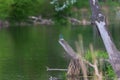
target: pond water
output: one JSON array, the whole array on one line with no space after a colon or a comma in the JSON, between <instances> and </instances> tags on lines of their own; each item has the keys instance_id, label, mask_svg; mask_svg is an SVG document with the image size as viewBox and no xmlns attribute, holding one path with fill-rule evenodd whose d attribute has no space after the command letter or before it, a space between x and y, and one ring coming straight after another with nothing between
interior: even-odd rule
<instances>
[{"instance_id":1,"label":"pond water","mask_svg":"<svg viewBox=\"0 0 120 80\"><path fill-rule=\"evenodd\" d=\"M52 26L17 26L6 28L2 28L0 31L0 80L49 80L49 78L56 77L62 79L60 80L64 80L65 76L65 72L49 71L47 71L46 67L53 68L61 68L66 69L69 63L69 57L65 55L65 53L63 49L58 42L59 36L61 34L62 34L65 40L75 49L75 41L78 41L78 37L80 34L83 38L83 41L85 49L89 49L89 45L90 43L94 44L95 48L97 49L104 50L104 46L99 36L99 32L97 36L96 33L94 30L92 26L73 26L69 25L67 26L59 25L56 25ZM112 34L113 40L119 49L120 45L120 36L119 38L120 31L120 27L113 27L114 25L111 26L110 31Z\"/></svg>"}]
</instances>

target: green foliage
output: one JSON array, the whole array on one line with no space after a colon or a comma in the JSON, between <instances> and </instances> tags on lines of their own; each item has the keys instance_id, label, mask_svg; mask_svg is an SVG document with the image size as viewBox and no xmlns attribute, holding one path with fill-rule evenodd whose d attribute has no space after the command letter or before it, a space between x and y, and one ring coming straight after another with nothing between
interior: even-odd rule
<instances>
[{"instance_id":1,"label":"green foliage","mask_svg":"<svg viewBox=\"0 0 120 80\"><path fill-rule=\"evenodd\" d=\"M93 54L95 55L97 59L103 58L101 59L105 58L103 59L108 59L108 56L106 52L102 51L95 51ZM91 53L92 55L91 51L88 50L86 54L85 53L85 58L90 61L92 60L92 56Z\"/></svg>"},{"instance_id":2,"label":"green foliage","mask_svg":"<svg viewBox=\"0 0 120 80\"><path fill-rule=\"evenodd\" d=\"M84 1L78 0L76 1L78 2L73 5L77 7L77 8L81 8L88 7L89 9L90 5L89 7L89 1L87 0L82 0Z\"/></svg>"},{"instance_id":3,"label":"green foliage","mask_svg":"<svg viewBox=\"0 0 120 80\"><path fill-rule=\"evenodd\" d=\"M78 0L50 0L52 1L48 0L0 0L0 19L9 19L11 21L16 21L21 22L19 21L24 21L29 18L27 17L30 16L37 16L42 15L44 17L48 17L46 18L51 17L49 18L53 17L59 21L63 23L67 22L66 21L65 17L73 15L75 15L75 13L76 12L72 11L73 7L78 8L76 9L85 7L89 8L89 1L87 0L82 0L84 1ZM106 3L102 2L100 3L104 5L108 4L110 6L119 6L119 2L117 2L110 0L111 1L106 1ZM61 19L62 18L64 19Z\"/></svg>"},{"instance_id":4,"label":"green foliage","mask_svg":"<svg viewBox=\"0 0 120 80\"><path fill-rule=\"evenodd\" d=\"M76 4L77 0L53 0L49 3L53 5L54 5L55 11L62 11L67 8L69 8L69 6L72 6L75 2Z\"/></svg>"},{"instance_id":5,"label":"green foliage","mask_svg":"<svg viewBox=\"0 0 120 80\"><path fill-rule=\"evenodd\" d=\"M27 17L33 15L38 16L40 15L45 16L49 16L47 17L54 15L54 11L55 12L51 5L49 0L33 0L35 1L31 0L4 0L6 1L2 0L0 2L0 14L1 12L0 17L0 19L7 19L5 18L10 19L8 20L14 22L18 21L16 22L24 21L29 18ZM45 6L46 5L48 6Z\"/></svg>"},{"instance_id":6,"label":"green foliage","mask_svg":"<svg viewBox=\"0 0 120 80\"><path fill-rule=\"evenodd\" d=\"M88 50L86 54L85 55L85 59L91 62L92 64L93 62L92 55L91 54L95 55L98 61L98 66L100 71L101 70L104 77L108 77L110 79L117 77L115 75L114 69L113 71L112 67L109 62L105 61L105 59L108 59L108 54L106 52L102 51L95 51L94 53L90 53L92 52Z\"/></svg>"},{"instance_id":7,"label":"green foliage","mask_svg":"<svg viewBox=\"0 0 120 80\"><path fill-rule=\"evenodd\" d=\"M112 1L108 2L109 7L110 6L115 6L113 7L117 6L120 6L120 2L115 2Z\"/></svg>"},{"instance_id":8,"label":"green foliage","mask_svg":"<svg viewBox=\"0 0 120 80\"><path fill-rule=\"evenodd\" d=\"M88 3L88 1L72 0L51 0L53 1L47 0L33 0L35 1L31 0L0 0L0 19L4 19L8 18L11 21L16 21L20 22L21 21L26 21L24 20L28 19L29 14L30 16L33 15L37 16L42 15L44 17L55 17L59 21L63 23L67 22L65 21L67 20L63 17L68 16L70 16L75 13L70 12L72 11L72 7L77 6L85 5L82 3L86 2L84 3ZM64 19L61 19L62 18Z\"/></svg>"},{"instance_id":9,"label":"green foliage","mask_svg":"<svg viewBox=\"0 0 120 80\"><path fill-rule=\"evenodd\" d=\"M9 18L10 21L17 21L15 20L19 21L22 21L26 19L27 19L27 17L31 14L32 6L32 4L36 1L28 0L14 0L14 1L13 5L12 3L10 7Z\"/></svg>"},{"instance_id":10,"label":"green foliage","mask_svg":"<svg viewBox=\"0 0 120 80\"><path fill-rule=\"evenodd\" d=\"M55 12L53 18L54 16L55 22L56 20L58 24L58 22L61 24L66 24L67 20L67 17L72 15L72 12L71 12L73 5L74 4L78 1L76 0L52 0L50 3L54 9Z\"/></svg>"},{"instance_id":11,"label":"green foliage","mask_svg":"<svg viewBox=\"0 0 120 80\"><path fill-rule=\"evenodd\" d=\"M55 24L64 25L65 25L69 22L68 21L66 18L62 17L58 16L60 17L57 16L54 18Z\"/></svg>"},{"instance_id":12,"label":"green foliage","mask_svg":"<svg viewBox=\"0 0 120 80\"><path fill-rule=\"evenodd\" d=\"M13 2L13 0L0 0L0 19L6 19L4 18L8 17L10 7L9 9L9 7Z\"/></svg>"},{"instance_id":13,"label":"green foliage","mask_svg":"<svg viewBox=\"0 0 120 80\"><path fill-rule=\"evenodd\" d=\"M36 13L35 15L42 15L43 17L53 17L53 15L55 15L55 10L53 9L53 6L51 5L49 0L45 0L45 1L41 0L41 1L39 0L39 2L37 3L38 5L36 6L36 12L35 12ZM42 1L42 2L41 1ZM46 6L47 5L47 6Z\"/></svg>"},{"instance_id":14,"label":"green foliage","mask_svg":"<svg viewBox=\"0 0 120 80\"><path fill-rule=\"evenodd\" d=\"M120 2L119 1L107 0L105 1L101 1L100 4L104 5L108 5L109 7L113 7L120 6Z\"/></svg>"},{"instance_id":15,"label":"green foliage","mask_svg":"<svg viewBox=\"0 0 120 80\"><path fill-rule=\"evenodd\" d=\"M114 70L113 70L111 65L107 64L110 66L107 66L107 68L105 72L107 72L104 74L106 74L109 79L111 76L111 78L115 78L116 77L115 74Z\"/></svg>"}]
</instances>

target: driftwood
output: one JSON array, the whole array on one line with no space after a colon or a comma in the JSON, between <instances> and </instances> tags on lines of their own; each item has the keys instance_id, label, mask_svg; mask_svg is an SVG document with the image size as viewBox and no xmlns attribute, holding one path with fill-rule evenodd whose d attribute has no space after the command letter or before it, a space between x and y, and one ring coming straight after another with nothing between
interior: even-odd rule
<instances>
[{"instance_id":1,"label":"driftwood","mask_svg":"<svg viewBox=\"0 0 120 80\"><path fill-rule=\"evenodd\" d=\"M120 53L117 49L111 38L107 29L106 30L107 26L106 20L105 16L101 13L100 7L98 3L98 0L89 0L90 2L92 13L92 22L95 24L99 31L104 44L106 49L109 56L109 60L118 78L118 80L120 80Z\"/></svg>"},{"instance_id":2,"label":"driftwood","mask_svg":"<svg viewBox=\"0 0 120 80\"><path fill-rule=\"evenodd\" d=\"M88 80L87 77L87 71L86 66L83 62L83 59L79 57L69 44L62 38L58 40L60 41L59 42L64 49L71 58L71 61L68 67L67 77L68 75L69 79L68 80L79 80L78 77L80 73L80 67L83 73L84 79L84 80ZM75 79L73 79L73 78L74 78ZM78 79L76 79L76 78L77 78Z\"/></svg>"},{"instance_id":3,"label":"driftwood","mask_svg":"<svg viewBox=\"0 0 120 80\"><path fill-rule=\"evenodd\" d=\"M64 69L54 68L45 67L47 68L47 71L68 71L68 69Z\"/></svg>"},{"instance_id":4,"label":"driftwood","mask_svg":"<svg viewBox=\"0 0 120 80\"><path fill-rule=\"evenodd\" d=\"M42 16L37 16L39 17L33 16L29 16L29 19L35 24L48 25L54 24L54 22L50 19L43 19Z\"/></svg>"},{"instance_id":5,"label":"driftwood","mask_svg":"<svg viewBox=\"0 0 120 80\"><path fill-rule=\"evenodd\" d=\"M67 53L71 58L72 59L69 65L67 74L68 76L68 80L79 80L79 72L81 68L82 71L84 80L88 80L87 71L86 64L87 64L94 69L95 75L97 77L93 77L96 79L94 80L102 80L102 74L99 70L98 68L96 56L92 53L94 53L93 47L91 46L90 45L91 50L90 48L92 54L93 62L93 64L86 60L82 57L82 53L85 53L83 52L78 55L77 55L67 42L63 39L60 39L59 42L65 50Z\"/></svg>"},{"instance_id":6,"label":"driftwood","mask_svg":"<svg viewBox=\"0 0 120 80\"><path fill-rule=\"evenodd\" d=\"M91 23L91 22L85 19L80 20L75 18L67 17L69 18L67 18L70 23L74 25L90 25Z\"/></svg>"}]
</instances>

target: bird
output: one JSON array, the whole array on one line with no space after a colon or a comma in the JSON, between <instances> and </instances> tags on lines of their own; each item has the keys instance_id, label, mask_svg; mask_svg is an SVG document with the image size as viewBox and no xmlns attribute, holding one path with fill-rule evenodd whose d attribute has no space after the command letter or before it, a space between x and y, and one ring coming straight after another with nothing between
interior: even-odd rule
<instances>
[{"instance_id":1,"label":"bird","mask_svg":"<svg viewBox=\"0 0 120 80\"><path fill-rule=\"evenodd\" d=\"M59 40L64 40L63 37L63 35L61 33L59 36Z\"/></svg>"}]
</instances>

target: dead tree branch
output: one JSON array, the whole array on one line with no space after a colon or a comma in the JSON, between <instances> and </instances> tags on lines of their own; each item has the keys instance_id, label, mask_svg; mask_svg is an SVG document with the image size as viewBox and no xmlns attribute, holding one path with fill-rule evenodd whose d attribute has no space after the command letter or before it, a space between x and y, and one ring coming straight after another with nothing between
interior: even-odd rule
<instances>
[{"instance_id":1,"label":"dead tree branch","mask_svg":"<svg viewBox=\"0 0 120 80\"><path fill-rule=\"evenodd\" d=\"M81 68L83 73L84 79L84 80L88 80L86 76L87 76L87 70L86 66L83 61L82 57L79 57L69 44L62 38L63 39L59 39L59 42L64 49L71 58L72 59L69 65L67 74L71 76L72 74L74 76L79 75L80 71L80 67Z\"/></svg>"},{"instance_id":2,"label":"dead tree branch","mask_svg":"<svg viewBox=\"0 0 120 80\"><path fill-rule=\"evenodd\" d=\"M100 7L98 3L98 0L89 0L90 2L92 13L92 22L95 24L99 31L104 44L106 49L109 56L109 60L113 68L117 75L118 79L120 78L120 53L117 49L111 38L107 29L106 30L107 26L106 19L104 15L102 13L100 9Z\"/></svg>"},{"instance_id":3,"label":"dead tree branch","mask_svg":"<svg viewBox=\"0 0 120 80\"><path fill-rule=\"evenodd\" d=\"M46 67L47 71L68 71L68 69L65 69L53 68Z\"/></svg>"}]
</instances>

